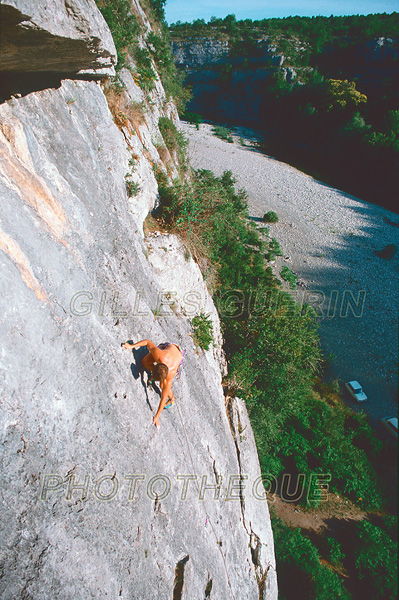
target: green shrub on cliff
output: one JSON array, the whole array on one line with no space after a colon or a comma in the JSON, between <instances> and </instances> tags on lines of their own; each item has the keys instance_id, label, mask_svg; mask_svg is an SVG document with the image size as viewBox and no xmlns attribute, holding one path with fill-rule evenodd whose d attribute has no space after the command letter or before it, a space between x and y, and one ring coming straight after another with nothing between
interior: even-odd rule
<instances>
[{"instance_id":1,"label":"green shrub on cliff","mask_svg":"<svg viewBox=\"0 0 399 600\"><path fill-rule=\"evenodd\" d=\"M213 325L209 315L204 315L206 314L202 313L196 316L191 320L191 324L193 329L193 340L197 346L204 350L209 350L210 346L213 341Z\"/></svg>"},{"instance_id":2,"label":"green shrub on cliff","mask_svg":"<svg viewBox=\"0 0 399 600\"><path fill-rule=\"evenodd\" d=\"M164 20L164 10L165 0L150 0L146 12L152 12L158 22L155 26L158 32L151 31L148 35L146 31L140 29L139 23L132 12L129 0L96 0L97 5L102 13L111 31L117 51L118 61L116 67L117 71L126 66L126 53L130 53L136 65L135 79L142 89L149 91L153 89L157 76L153 67L154 62L165 89L167 96L174 99L179 112L183 112L187 103L191 97L190 90L183 86L185 75L176 69L173 59L169 42L169 32ZM146 46L142 47L138 42L140 32L144 38Z\"/></svg>"},{"instance_id":3,"label":"green shrub on cliff","mask_svg":"<svg viewBox=\"0 0 399 600\"><path fill-rule=\"evenodd\" d=\"M215 125L212 130L215 135L221 139L226 141L230 143L233 143L232 132L231 130L225 127L217 125Z\"/></svg>"},{"instance_id":4,"label":"green shrub on cliff","mask_svg":"<svg viewBox=\"0 0 399 600\"><path fill-rule=\"evenodd\" d=\"M296 288L297 278L297 276L285 265L284 265L281 270L281 276L283 280L288 282L291 288L294 289Z\"/></svg>"},{"instance_id":5,"label":"green shrub on cliff","mask_svg":"<svg viewBox=\"0 0 399 600\"><path fill-rule=\"evenodd\" d=\"M187 142L182 132L178 130L172 121L166 117L160 117L159 120L158 125L166 146L171 153L176 153L181 171L185 171L187 167L187 159L186 152Z\"/></svg>"},{"instance_id":6,"label":"green shrub on cliff","mask_svg":"<svg viewBox=\"0 0 399 600\"><path fill-rule=\"evenodd\" d=\"M96 0L96 4L102 13L111 31L117 52L118 61L115 69L120 70L126 63L126 54L125 50L127 46L135 43L139 32L139 27L135 15L132 14L130 5L127 0Z\"/></svg>"}]
</instances>

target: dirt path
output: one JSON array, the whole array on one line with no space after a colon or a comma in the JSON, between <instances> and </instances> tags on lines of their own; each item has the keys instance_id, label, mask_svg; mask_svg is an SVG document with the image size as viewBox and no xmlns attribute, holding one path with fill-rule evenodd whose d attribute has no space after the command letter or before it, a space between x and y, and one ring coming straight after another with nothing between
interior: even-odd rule
<instances>
[{"instance_id":1,"label":"dirt path","mask_svg":"<svg viewBox=\"0 0 399 600\"><path fill-rule=\"evenodd\" d=\"M399 247L399 216L383 208L360 200L322 183L286 164L265 155L253 148L242 146L237 135L233 145L221 140L212 135L210 125L202 124L198 132L193 125L182 124L182 129L189 139L189 151L192 167L212 170L217 176L229 169L237 179L237 186L247 191L249 211L252 218L259 219L270 209L279 214L279 222L270 226L270 234L279 241L284 256L278 257L273 268L277 276L285 264L300 278L295 294L297 299L314 305L320 313L320 338L325 355L333 355L331 375L342 383L355 378L362 384L369 399L360 406L376 421L381 417L397 415L398 304L399 278L399 253L388 261L374 254L392 243Z\"/></svg>"}]
</instances>

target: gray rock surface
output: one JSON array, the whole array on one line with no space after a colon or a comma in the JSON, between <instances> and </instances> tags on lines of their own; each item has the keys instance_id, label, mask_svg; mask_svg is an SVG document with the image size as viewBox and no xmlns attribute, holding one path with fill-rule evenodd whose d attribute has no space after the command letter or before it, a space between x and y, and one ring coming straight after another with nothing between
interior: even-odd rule
<instances>
[{"instance_id":1,"label":"gray rock surface","mask_svg":"<svg viewBox=\"0 0 399 600\"><path fill-rule=\"evenodd\" d=\"M186 556L183 598L202 598L208 581L212 580L212 598L259 598L257 578L239 501L225 501L229 478L245 470L253 482L260 472L251 464L240 464L227 417L218 362L195 349L187 316L174 314L157 318L154 314L165 284L151 264L126 194L124 179L129 157L124 138L113 123L99 84L65 81L60 90L36 93L1 107L2 152L6 159L1 181L2 229L0 240L2 269L1 373L3 468L6 483L2 495L4 577L1 590L2 597L86 597L171 598L178 563ZM161 414L161 429L158 433L151 423L160 398L154 391L146 389L137 371L140 359L119 346L127 338L174 341L186 349L184 371L174 386L178 404ZM205 475L209 484L214 484L216 475L224 477L220 500L214 500L210 489L202 502L195 481L191 481L186 500L181 500L182 475L196 475L199 487ZM267 508L263 502L253 530L269 532L259 540L270 555L273 545ZM159 474L172 484L169 496L158 501L147 496L147 483ZM89 484L87 500L82 500L82 490L76 489L67 500L68 482L83 484L87 475ZM128 500L132 474L145 476L134 500ZM41 500L44 482L59 488ZM186 263L193 282L198 275L196 264ZM182 252L174 266L185 260Z\"/></svg>"},{"instance_id":2,"label":"gray rock surface","mask_svg":"<svg viewBox=\"0 0 399 600\"><path fill-rule=\"evenodd\" d=\"M142 231L143 220L158 198L150 164L159 159L155 156L159 114L177 120L175 109L166 102L160 81L152 93L142 123L119 130L114 122L100 83L65 80L58 90L48 89L0 104L0 315L0 440L3 481L0 494L2 522L0 596L6 600L15 598L72 599L102 598L202 600L211 588L211 600L277 598L272 531L266 502L252 497L252 484L260 475L253 436L239 442L231 411L227 411L221 380L220 325L196 263L185 258L182 244L172 236L162 236L162 242L145 241ZM151 422L160 400L156 389L147 388L139 368L144 349L133 352L121 348L121 342L133 338L175 342L187 350L181 375L173 384L177 404L161 413L159 432ZM188 287L198 289L214 317L218 346L207 354L195 348L188 316L160 304L170 286L182 294ZM235 487L242 474L248 474L248 500L245 509ZM139 197L127 197L126 173L141 185ZM130 100L140 101L140 93L123 73ZM246 421L245 410L236 399L241 421ZM134 154L137 166L132 175L130 162ZM220 493L208 487L220 484Z\"/></svg>"},{"instance_id":3,"label":"gray rock surface","mask_svg":"<svg viewBox=\"0 0 399 600\"><path fill-rule=\"evenodd\" d=\"M204 38L190 39L182 41L171 41L172 51L174 55L176 64L190 69L210 64L219 63L222 59L227 57L229 50L229 45L227 40L222 40Z\"/></svg>"},{"instance_id":4,"label":"gray rock surface","mask_svg":"<svg viewBox=\"0 0 399 600\"><path fill-rule=\"evenodd\" d=\"M165 291L166 302L170 302L170 308L165 307L165 313L181 315L191 318L201 313L208 314L212 322L214 344L204 355L223 376L227 375L227 366L225 356L222 350L223 340L218 314L199 267L195 262L181 240L175 236L156 232L146 236L146 242L149 253L149 261L152 266L160 288Z\"/></svg>"},{"instance_id":5,"label":"gray rock surface","mask_svg":"<svg viewBox=\"0 0 399 600\"><path fill-rule=\"evenodd\" d=\"M113 75L116 62L116 52L111 33L98 8L93 0L69 0L65 2L53 0L1 0L1 48L0 71L6 71L80 73L100 76Z\"/></svg>"}]
</instances>

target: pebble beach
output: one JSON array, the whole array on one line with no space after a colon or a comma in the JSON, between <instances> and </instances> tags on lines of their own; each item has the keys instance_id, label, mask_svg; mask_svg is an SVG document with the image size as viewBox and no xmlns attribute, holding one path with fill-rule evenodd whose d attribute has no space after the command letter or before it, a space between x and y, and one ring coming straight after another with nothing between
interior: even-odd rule
<instances>
[{"instance_id":1,"label":"pebble beach","mask_svg":"<svg viewBox=\"0 0 399 600\"><path fill-rule=\"evenodd\" d=\"M393 244L399 248L399 215L381 207L361 200L323 183L289 165L261 152L256 144L257 134L249 130L237 129L233 135L234 143L229 143L216 137L212 132L212 125L204 123L198 127L182 122L181 127L189 142L188 150L192 167L212 170L217 176L230 169L236 179L236 187L247 190L249 217L255 221L260 231L267 226L271 237L278 241L283 253L271 265L276 276L281 279L281 270L285 264L297 277L297 286L292 292L298 301L312 304L318 313L320 339L323 352L330 360L329 378L338 380L343 388L344 382L357 379L369 398L361 405L347 399L356 410L364 409L374 422L383 417L397 415L398 388L398 329L399 253L388 259L376 255L388 245ZM280 220L274 224L263 224L262 217L267 211L276 211ZM289 289L287 283L282 281L282 287Z\"/></svg>"}]
</instances>

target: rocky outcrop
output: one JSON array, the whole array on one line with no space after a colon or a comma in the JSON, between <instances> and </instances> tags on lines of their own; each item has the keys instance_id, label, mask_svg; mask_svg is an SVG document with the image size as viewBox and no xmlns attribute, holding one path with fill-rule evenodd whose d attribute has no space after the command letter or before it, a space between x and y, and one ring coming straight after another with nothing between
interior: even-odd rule
<instances>
[{"instance_id":1,"label":"rocky outcrop","mask_svg":"<svg viewBox=\"0 0 399 600\"><path fill-rule=\"evenodd\" d=\"M116 51L110 31L95 4L94 0L70 0L63 2L56 0L1 0L1 71L46 72L54 72L97 75L113 75L116 61Z\"/></svg>"},{"instance_id":2,"label":"rocky outcrop","mask_svg":"<svg viewBox=\"0 0 399 600\"><path fill-rule=\"evenodd\" d=\"M221 40L205 38L193 39L178 41L171 41L172 50L176 64L191 71L193 68L211 64L219 63L228 58L229 50L229 45L227 40Z\"/></svg>"},{"instance_id":3,"label":"rocky outcrop","mask_svg":"<svg viewBox=\"0 0 399 600\"><path fill-rule=\"evenodd\" d=\"M277 75L291 83L296 79L297 73L292 67L286 66L287 58L278 50L277 46L266 39L260 38L255 47L241 49L239 44L235 47L231 47L228 40L222 40L206 38L190 38L183 40L172 40L171 45L176 65L187 73L187 84L193 89L193 96L188 108L211 118L254 125L258 123L262 111L261 98L263 88Z\"/></svg>"},{"instance_id":4,"label":"rocky outcrop","mask_svg":"<svg viewBox=\"0 0 399 600\"><path fill-rule=\"evenodd\" d=\"M236 49L230 45L229 40L223 40L197 37L180 40L171 40L171 46L176 65L183 68L188 73L192 74L196 69L210 66L211 65L228 65L237 68L250 64L256 68L275 67L281 67L285 60L285 56L281 54L276 46L263 38L258 40L256 50L253 47L253 56L249 55L247 49L242 51L238 42Z\"/></svg>"},{"instance_id":5,"label":"rocky outcrop","mask_svg":"<svg viewBox=\"0 0 399 600\"><path fill-rule=\"evenodd\" d=\"M158 201L153 164L173 178L178 173L171 154L164 165L158 151L163 142L158 126L159 115L177 121L176 110L166 97L159 79L147 95L138 88L128 69L121 73L126 89L116 100L110 84L66 78L57 89L44 89L0 104L1 292L0 412L3 473L1 504L3 526L1 598L59 598L200 599L277 598L272 532L252 435L243 404L228 410L221 383L221 335L217 315L198 268L178 239L164 234L144 237L142 222ZM156 389L147 388L139 365L144 352L123 350L120 343L128 338L175 342L186 349L182 375L173 385L177 403L162 413L160 432L151 423L160 399ZM195 347L190 324L191 311L198 297L186 294L193 291L200 295L201 307L214 318L216 347L204 352ZM248 437L240 439L231 410L238 411ZM245 480L248 498L244 509L239 483ZM111 102L120 102L119 112L110 113ZM67 4L53 2L62 13ZM40 9L30 20L39 23ZM82 15L91 23L91 9ZM150 26L145 20L143 37ZM56 33L68 38L68 31ZM136 0L133 8L142 11Z\"/></svg>"}]
</instances>

